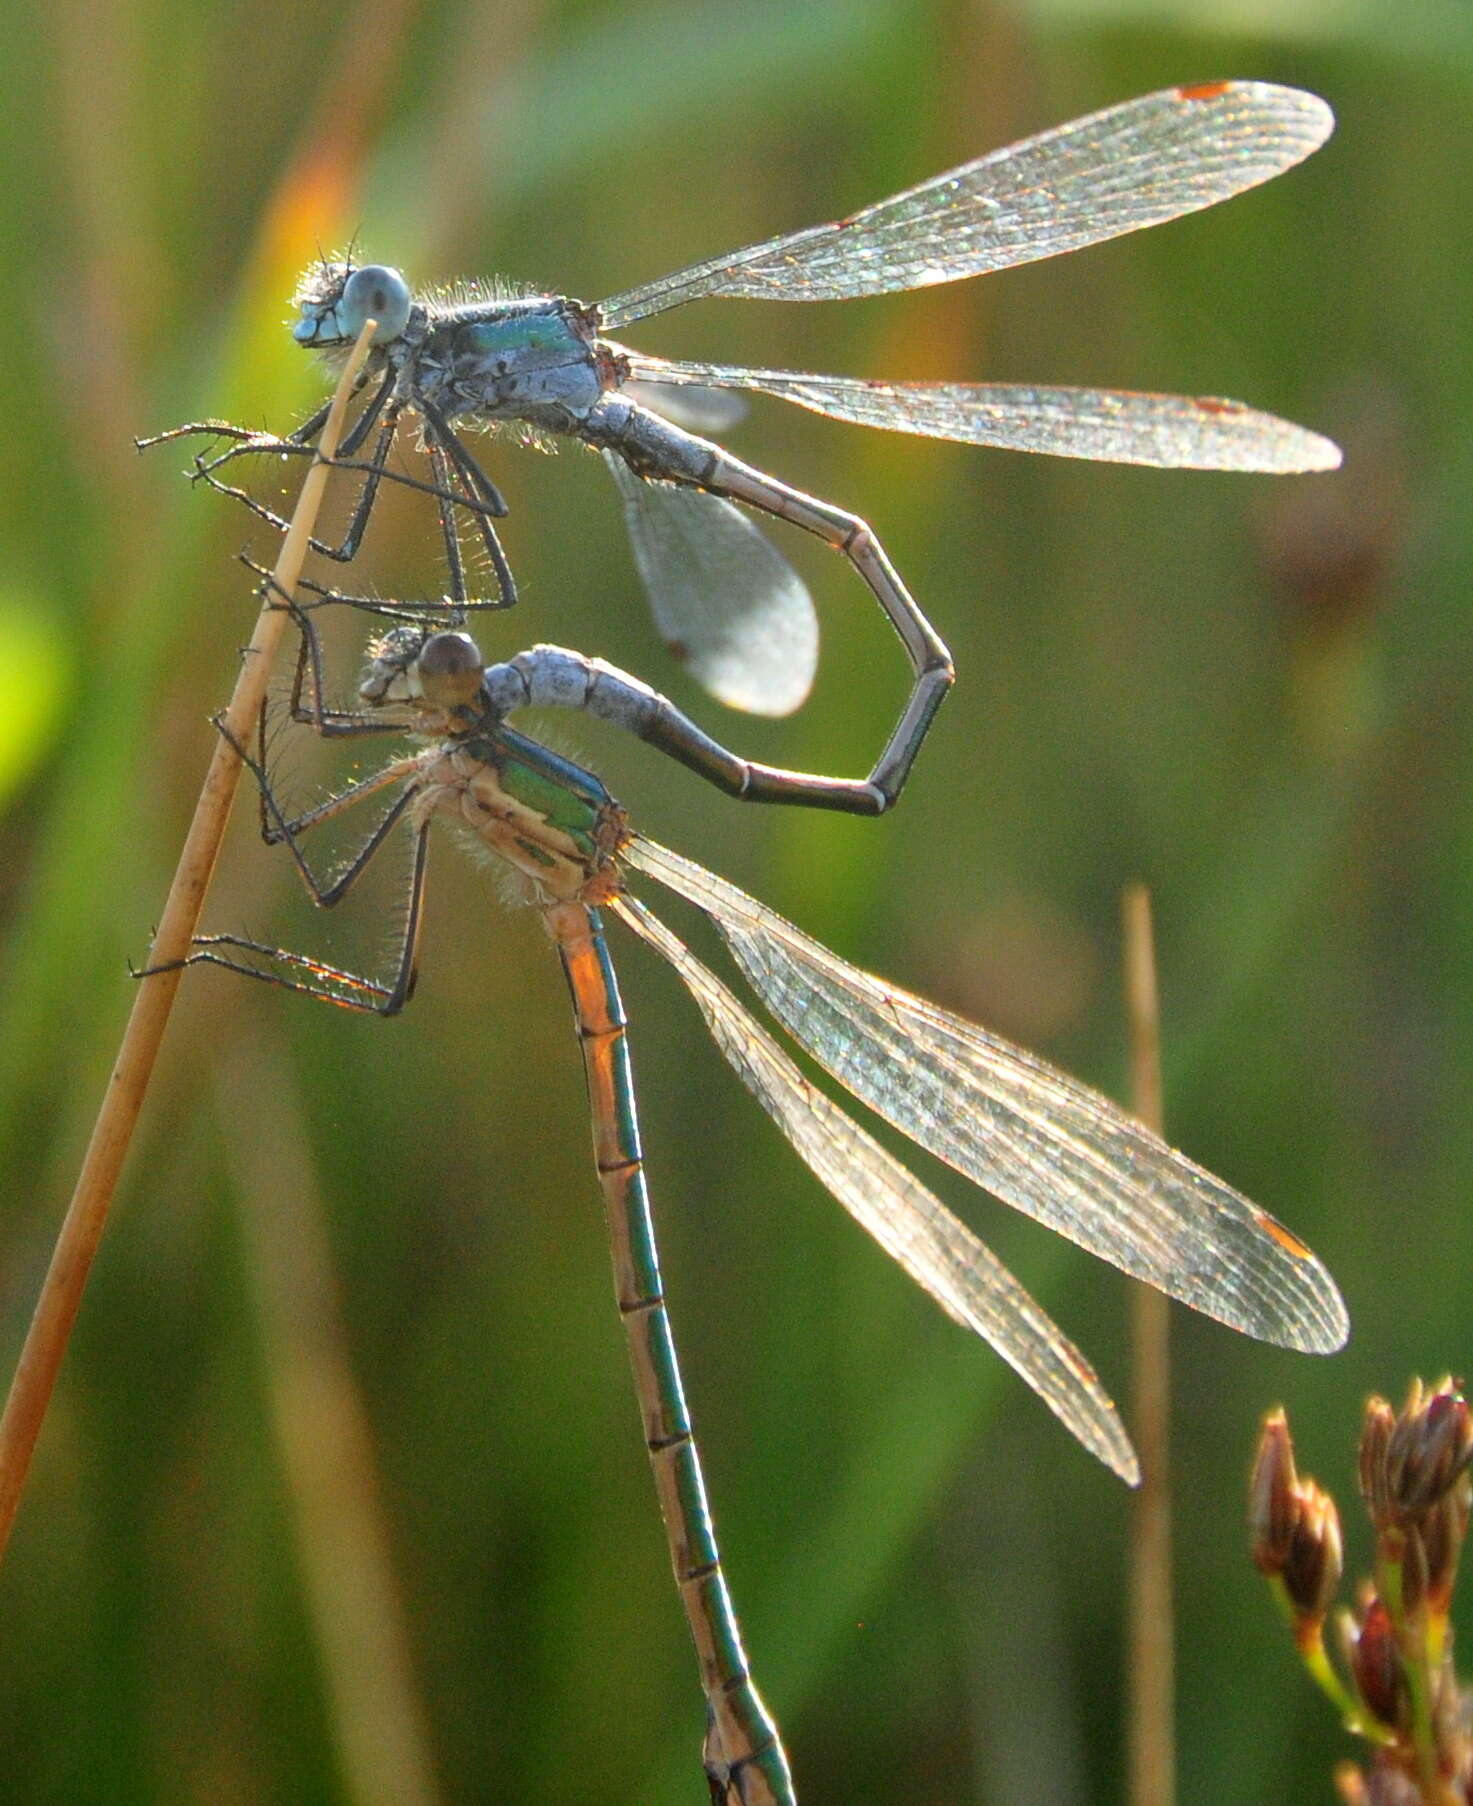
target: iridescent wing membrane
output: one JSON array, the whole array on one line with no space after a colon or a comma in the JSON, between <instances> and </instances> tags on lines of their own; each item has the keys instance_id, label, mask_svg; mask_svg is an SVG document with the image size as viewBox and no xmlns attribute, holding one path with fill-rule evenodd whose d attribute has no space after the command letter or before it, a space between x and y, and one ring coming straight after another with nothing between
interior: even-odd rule
<instances>
[{"instance_id":1,"label":"iridescent wing membrane","mask_svg":"<svg viewBox=\"0 0 1473 1806\"><path fill-rule=\"evenodd\" d=\"M1298 1239L1250 1200L1169 1146L1102 1095L994 1034L845 962L761 903L688 859L634 835L622 857L692 902L714 921L743 975L785 1030L828 1072L883 1119L984 1189L1116 1267L1243 1333L1304 1351L1324 1352L1342 1345L1349 1323L1334 1283Z\"/></svg>"},{"instance_id":2,"label":"iridescent wing membrane","mask_svg":"<svg viewBox=\"0 0 1473 1806\"><path fill-rule=\"evenodd\" d=\"M834 300L914 289L1055 256L1211 206L1287 170L1326 141L1334 116L1317 96L1271 84L1227 82L1164 90L1111 108L999 150L835 222L778 237L668 275L599 303L600 327L612 331L697 299ZM1289 473L1334 468L1340 452L1329 440L1271 415L1229 400L1094 389L1001 384L901 383L649 357L630 352L631 376L643 383L757 390L851 423L1009 449L1162 467ZM807 692L809 630L797 579L754 560L744 603L731 598L721 610L696 598L728 597L730 580L700 587L670 551L688 546L713 498L646 483L639 512L624 483L637 559L662 632L689 656L695 672L720 699L771 714L787 713ZM730 677L742 607L751 615L753 641L771 644L779 622L792 634L793 658L779 670L758 654L738 685ZM667 509L682 518L665 527L658 518Z\"/></svg>"}]
</instances>

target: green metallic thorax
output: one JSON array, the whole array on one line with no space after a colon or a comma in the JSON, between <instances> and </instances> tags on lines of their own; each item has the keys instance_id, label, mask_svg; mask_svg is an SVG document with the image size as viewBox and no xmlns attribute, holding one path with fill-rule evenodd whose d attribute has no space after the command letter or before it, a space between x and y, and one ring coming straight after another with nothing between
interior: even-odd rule
<instances>
[{"instance_id":1,"label":"green metallic thorax","mask_svg":"<svg viewBox=\"0 0 1473 1806\"><path fill-rule=\"evenodd\" d=\"M574 362L587 357L587 344L574 329L566 315L543 313L508 316L481 321L460 327L464 341L483 357L527 358L551 364Z\"/></svg>"},{"instance_id":2,"label":"green metallic thorax","mask_svg":"<svg viewBox=\"0 0 1473 1806\"><path fill-rule=\"evenodd\" d=\"M596 902L620 886L615 856L626 832L625 815L596 777L503 726L493 735L478 734L446 745L433 756L437 806L457 813L484 843L532 880L547 898Z\"/></svg>"}]
</instances>

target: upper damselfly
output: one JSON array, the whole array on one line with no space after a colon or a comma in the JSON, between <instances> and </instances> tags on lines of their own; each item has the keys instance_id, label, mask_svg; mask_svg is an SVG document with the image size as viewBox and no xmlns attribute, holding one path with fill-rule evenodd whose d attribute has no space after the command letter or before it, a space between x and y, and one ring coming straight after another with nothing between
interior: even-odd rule
<instances>
[{"instance_id":1,"label":"upper damselfly","mask_svg":"<svg viewBox=\"0 0 1473 1806\"><path fill-rule=\"evenodd\" d=\"M371 393L340 455L366 475L342 543L317 548L345 561L356 553L383 478L409 482L440 496L451 611L512 602L516 589L494 525L506 504L462 437L462 428L514 421L533 434L573 438L603 453L623 496L637 562L664 638L712 694L738 708L779 716L799 706L813 682L819 637L812 602L800 577L734 503L794 524L842 552L868 586L898 633L914 673L911 697L868 778L854 781L793 772L747 796L877 815L894 801L953 676L951 657L865 520L750 466L636 397L664 394L676 416L683 386L762 391L841 420L933 437L1076 457L1169 467L1284 472L1332 469L1340 453L1327 439L1234 401L1083 388L894 382L653 358L607 335L698 298L822 301L910 290L1058 255L1210 206L1289 169L1325 141L1334 123L1318 97L1279 85L1229 81L1160 90L984 156L843 218L713 258L595 304L463 283L447 294L415 293L398 269L340 258L312 267L301 282L294 336L301 345L341 352L372 317L379 325L363 378ZM215 421L189 423L144 444L202 432L231 439L229 450L196 466L221 488L220 467L239 454L308 452L326 416L323 409L285 439ZM456 513L472 518L497 578L494 602L474 604L467 586ZM420 426L433 480L423 484L387 464L406 414Z\"/></svg>"}]
</instances>

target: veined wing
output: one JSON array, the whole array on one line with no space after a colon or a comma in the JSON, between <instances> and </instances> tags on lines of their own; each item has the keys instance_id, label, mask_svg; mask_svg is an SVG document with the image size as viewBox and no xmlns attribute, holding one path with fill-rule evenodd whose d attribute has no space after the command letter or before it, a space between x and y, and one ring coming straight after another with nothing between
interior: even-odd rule
<instances>
[{"instance_id":1,"label":"veined wing","mask_svg":"<svg viewBox=\"0 0 1473 1806\"><path fill-rule=\"evenodd\" d=\"M1340 450L1332 441L1277 417L1230 400L1084 388L938 383L892 383L830 375L679 362L632 356L631 364L644 383L711 385L762 391L834 418L878 428L1016 450L1159 467L1287 473L1335 469L1341 462Z\"/></svg>"},{"instance_id":2,"label":"veined wing","mask_svg":"<svg viewBox=\"0 0 1473 1806\"><path fill-rule=\"evenodd\" d=\"M624 397L662 415L687 431L706 437L715 437L729 431L747 415L750 405L744 398L731 392L731 386L705 386L692 376L681 388L635 380L622 383L619 390Z\"/></svg>"},{"instance_id":3,"label":"veined wing","mask_svg":"<svg viewBox=\"0 0 1473 1806\"><path fill-rule=\"evenodd\" d=\"M699 298L836 299L913 289L1025 263L1103 241L1213 205L1289 169L1323 143L1333 128L1333 115L1323 100L1296 89L1255 82L1218 82L1164 90L1104 110L991 153L839 220L769 240L693 266L611 298L597 309L603 326L610 330Z\"/></svg>"},{"instance_id":4,"label":"veined wing","mask_svg":"<svg viewBox=\"0 0 1473 1806\"><path fill-rule=\"evenodd\" d=\"M1214 1318L1261 1339L1310 1352L1329 1352L1342 1345L1349 1330L1345 1309L1334 1283L1310 1251L1266 1212L1176 1151L1097 1092L975 1025L854 968L726 881L636 835L623 854L628 863L673 888L711 916L758 995L793 1037L853 1094L924 1147L1000 1198L1109 1262Z\"/></svg>"},{"instance_id":5,"label":"veined wing","mask_svg":"<svg viewBox=\"0 0 1473 1806\"><path fill-rule=\"evenodd\" d=\"M603 454L622 495L636 561L660 634L709 692L731 707L769 716L788 715L801 705L811 690L818 657L818 624L812 600L801 578L768 538L729 501L688 486L642 479L614 452Z\"/></svg>"},{"instance_id":6,"label":"veined wing","mask_svg":"<svg viewBox=\"0 0 1473 1806\"><path fill-rule=\"evenodd\" d=\"M1112 1404L1089 1364L989 1249L895 1158L813 1085L713 974L635 898L621 895L610 906L642 938L673 965L692 994L724 1056L820 1180L892 1258L957 1321L981 1335L1038 1394L1087 1449L1132 1485L1140 1477L1134 1453Z\"/></svg>"}]
</instances>

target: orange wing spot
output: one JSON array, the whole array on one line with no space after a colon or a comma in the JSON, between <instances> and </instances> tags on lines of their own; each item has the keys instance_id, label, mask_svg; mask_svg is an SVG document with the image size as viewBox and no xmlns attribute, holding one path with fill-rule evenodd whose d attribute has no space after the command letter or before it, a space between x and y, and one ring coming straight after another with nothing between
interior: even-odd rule
<instances>
[{"instance_id":1,"label":"orange wing spot","mask_svg":"<svg viewBox=\"0 0 1473 1806\"><path fill-rule=\"evenodd\" d=\"M1218 81L1178 87L1176 91L1178 98L1184 101L1202 101L1216 99L1230 90L1233 85L1230 81Z\"/></svg>"},{"instance_id":2,"label":"orange wing spot","mask_svg":"<svg viewBox=\"0 0 1473 1806\"><path fill-rule=\"evenodd\" d=\"M1258 1226L1289 1254L1299 1259L1309 1260L1313 1258L1312 1251L1286 1228L1266 1212L1260 1211L1254 1214Z\"/></svg>"},{"instance_id":3,"label":"orange wing spot","mask_svg":"<svg viewBox=\"0 0 1473 1806\"><path fill-rule=\"evenodd\" d=\"M1193 405L1197 410L1209 415L1224 416L1236 414L1243 411L1239 404L1219 399L1218 398L1194 398Z\"/></svg>"}]
</instances>

